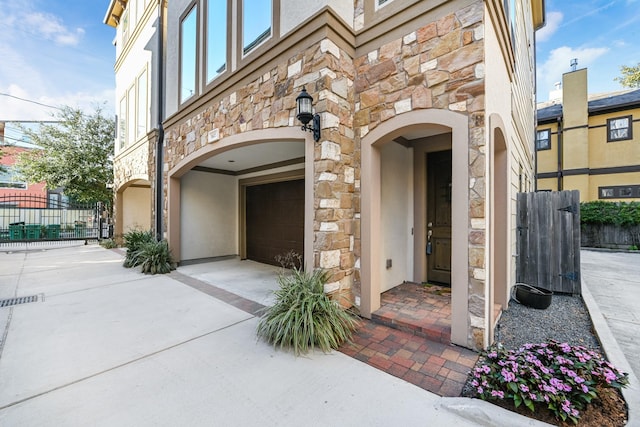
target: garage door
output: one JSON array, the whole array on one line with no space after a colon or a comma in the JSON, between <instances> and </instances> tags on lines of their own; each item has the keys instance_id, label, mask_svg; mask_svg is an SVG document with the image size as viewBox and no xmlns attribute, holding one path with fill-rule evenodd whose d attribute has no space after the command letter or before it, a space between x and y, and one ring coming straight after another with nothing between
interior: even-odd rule
<instances>
[{"instance_id":1,"label":"garage door","mask_svg":"<svg viewBox=\"0 0 640 427\"><path fill-rule=\"evenodd\" d=\"M250 186L246 187L246 254L248 259L269 264L280 265L274 258L278 255L282 255L292 250L303 256L304 222L304 180L297 180Z\"/></svg>"}]
</instances>

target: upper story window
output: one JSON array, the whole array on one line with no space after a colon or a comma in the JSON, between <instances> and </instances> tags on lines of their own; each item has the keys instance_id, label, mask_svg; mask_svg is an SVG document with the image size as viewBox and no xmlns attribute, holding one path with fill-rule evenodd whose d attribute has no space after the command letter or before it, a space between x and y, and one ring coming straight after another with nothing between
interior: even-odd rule
<instances>
[{"instance_id":1,"label":"upper story window","mask_svg":"<svg viewBox=\"0 0 640 427\"><path fill-rule=\"evenodd\" d=\"M5 172L0 171L0 188L25 189L27 189L27 183L21 179L17 169L13 166L5 166Z\"/></svg>"},{"instance_id":2,"label":"upper story window","mask_svg":"<svg viewBox=\"0 0 640 427\"><path fill-rule=\"evenodd\" d=\"M196 93L197 38L197 6L194 6L183 19L180 26L181 33L180 58L180 103L184 102Z\"/></svg>"},{"instance_id":3,"label":"upper story window","mask_svg":"<svg viewBox=\"0 0 640 427\"><path fill-rule=\"evenodd\" d=\"M627 116L623 117L613 118L607 120L607 142L615 141L632 139L632 116Z\"/></svg>"},{"instance_id":4,"label":"upper story window","mask_svg":"<svg viewBox=\"0 0 640 427\"><path fill-rule=\"evenodd\" d=\"M242 17L243 54L245 55L271 36L272 20L272 0L243 0L242 5Z\"/></svg>"},{"instance_id":5,"label":"upper story window","mask_svg":"<svg viewBox=\"0 0 640 427\"><path fill-rule=\"evenodd\" d=\"M136 137L140 137L146 134L148 126L148 102L147 79L147 70L145 69L137 80L137 113L136 118L137 128Z\"/></svg>"},{"instance_id":6,"label":"upper story window","mask_svg":"<svg viewBox=\"0 0 640 427\"><path fill-rule=\"evenodd\" d=\"M536 136L536 150L547 150L551 148L551 129L545 129L537 131Z\"/></svg>"},{"instance_id":7,"label":"upper story window","mask_svg":"<svg viewBox=\"0 0 640 427\"><path fill-rule=\"evenodd\" d=\"M127 100L126 95L120 100L119 108L118 121L118 132L119 148L121 149L126 146L126 142L127 136L126 138L127 126Z\"/></svg>"},{"instance_id":8,"label":"upper story window","mask_svg":"<svg viewBox=\"0 0 640 427\"><path fill-rule=\"evenodd\" d=\"M227 2L218 0L209 0L208 5L206 30L207 32L206 50L207 78L207 83L225 71L227 67Z\"/></svg>"},{"instance_id":9,"label":"upper story window","mask_svg":"<svg viewBox=\"0 0 640 427\"><path fill-rule=\"evenodd\" d=\"M392 2L394 0L376 0L376 9L377 9L388 4Z\"/></svg>"},{"instance_id":10,"label":"upper story window","mask_svg":"<svg viewBox=\"0 0 640 427\"><path fill-rule=\"evenodd\" d=\"M129 36L129 11L130 10L126 9L123 14L121 21L122 35L122 46L126 46Z\"/></svg>"}]
</instances>

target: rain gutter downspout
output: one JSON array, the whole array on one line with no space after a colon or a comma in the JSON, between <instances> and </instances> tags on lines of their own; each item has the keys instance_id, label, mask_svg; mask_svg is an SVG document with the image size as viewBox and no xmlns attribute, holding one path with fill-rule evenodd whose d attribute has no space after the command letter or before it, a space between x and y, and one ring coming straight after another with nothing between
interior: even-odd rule
<instances>
[{"instance_id":1,"label":"rain gutter downspout","mask_svg":"<svg viewBox=\"0 0 640 427\"><path fill-rule=\"evenodd\" d=\"M164 135L163 122L164 110L163 106L164 94L163 68L164 56L164 0L160 0L159 5L158 35L157 76L157 124L158 130L156 152L156 183L155 187L156 191L156 209L155 220L156 236L158 240L163 240L163 191L164 187L163 178L163 155Z\"/></svg>"},{"instance_id":2,"label":"rain gutter downspout","mask_svg":"<svg viewBox=\"0 0 640 427\"><path fill-rule=\"evenodd\" d=\"M557 190L562 192L563 188L563 137L563 121L562 116L558 116L557 119L558 144L557 151Z\"/></svg>"}]
</instances>

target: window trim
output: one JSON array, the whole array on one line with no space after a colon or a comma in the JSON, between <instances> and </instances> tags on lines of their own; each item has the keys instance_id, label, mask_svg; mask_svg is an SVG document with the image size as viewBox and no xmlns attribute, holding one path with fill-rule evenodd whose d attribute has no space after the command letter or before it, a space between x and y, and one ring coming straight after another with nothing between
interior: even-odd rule
<instances>
[{"instance_id":1,"label":"window trim","mask_svg":"<svg viewBox=\"0 0 640 427\"><path fill-rule=\"evenodd\" d=\"M127 110L128 105L127 101L127 97L128 89L120 99L119 104L119 114L118 119L119 121L117 130L118 134L119 144L119 150L123 150L127 145L127 127L128 123ZM124 102L124 109L123 107Z\"/></svg>"},{"instance_id":2,"label":"window trim","mask_svg":"<svg viewBox=\"0 0 640 427\"><path fill-rule=\"evenodd\" d=\"M275 31L276 1L272 0L268 0L271 4L271 19L269 28L262 33L255 39L245 46L244 35L244 10L245 0L241 0L237 2L239 20L238 18L239 39L238 48L241 58L243 59L255 52L258 48L274 38Z\"/></svg>"},{"instance_id":3,"label":"window trim","mask_svg":"<svg viewBox=\"0 0 640 427\"><path fill-rule=\"evenodd\" d=\"M192 1L180 17L179 22L178 58L178 105L182 106L199 97L200 61L201 54L200 49L200 40L201 40L199 28L200 14L199 1ZM183 82L183 41L184 37L183 30L183 24L185 20L190 14L195 9L195 62L194 66L195 70L194 81L194 92L190 96L183 98L182 96Z\"/></svg>"},{"instance_id":4,"label":"window trim","mask_svg":"<svg viewBox=\"0 0 640 427\"><path fill-rule=\"evenodd\" d=\"M551 128L547 128L545 129L541 129L536 131L536 135L535 144L536 151L541 151L550 150L551 148L551 137L552 131L551 133ZM548 145L544 148L540 148L539 143L540 139L538 138L539 134L545 132L548 134Z\"/></svg>"},{"instance_id":5,"label":"window trim","mask_svg":"<svg viewBox=\"0 0 640 427\"><path fill-rule=\"evenodd\" d=\"M634 184L629 185L605 186L598 186L598 199L602 200L613 199L631 199L640 197L640 185ZM631 195L621 195L620 191L624 189L631 189ZM611 191L613 195L604 195L604 191Z\"/></svg>"},{"instance_id":6,"label":"window trim","mask_svg":"<svg viewBox=\"0 0 640 427\"><path fill-rule=\"evenodd\" d=\"M633 139L633 115L627 115L625 116L620 116L607 119L606 125L607 131L607 142L615 142L620 141L629 140ZM628 123L627 130L628 128L628 136L621 138L611 138L611 131L613 130L610 126L611 123L616 120L620 120L623 119L627 119Z\"/></svg>"},{"instance_id":7,"label":"window trim","mask_svg":"<svg viewBox=\"0 0 640 427\"><path fill-rule=\"evenodd\" d=\"M136 100L136 113L135 117L136 123L136 129L135 136L136 140L142 137L148 133L149 127L149 75L147 66L146 65L136 78L135 82L136 90L135 88ZM140 84L142 76L144 77L145 87L145 94L140 94ZM141 107L144 103L143 116L140 118ZM141 95L144 95L144 99L141 99ZM141 131L141 121L143 125L143 127Z\"/></svg>"},{"instance_id":8,"label":"window trim","mask_svg":"<svg viewBox=\"0 0 640 427\"><path fill-rule=\"evenodd\" d=\"M206 88L223 75L230 71L232 38L232 16L233 2L225 0L226 4L226 29L225 52L225 59L224 70L209 79L208 59L209 61L209 6L212 1L221 1L219 0L206 0L202 8L203 12L203 24L205 28L203 39L203 51L204 73L204 83Z\"/></svg>"}]
</instances>

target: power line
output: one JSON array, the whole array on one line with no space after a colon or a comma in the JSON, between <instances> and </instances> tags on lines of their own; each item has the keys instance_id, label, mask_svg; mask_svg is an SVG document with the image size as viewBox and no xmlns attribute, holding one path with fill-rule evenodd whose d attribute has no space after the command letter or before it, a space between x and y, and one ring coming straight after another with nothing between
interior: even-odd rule
<instances>
[{"instance_id":1,"label":"power line","mask_svg":"<svg viewBox=\"0 0 640 427\"><path fill-rule=\"evenodd\" d=\"M46 107L60 110L61 108L55 106L49 105L35 101L23 98L5 93L0 92L0 95L9 97L23 101L28 102Z\"/></svg>"}]
</instances>

